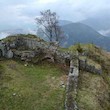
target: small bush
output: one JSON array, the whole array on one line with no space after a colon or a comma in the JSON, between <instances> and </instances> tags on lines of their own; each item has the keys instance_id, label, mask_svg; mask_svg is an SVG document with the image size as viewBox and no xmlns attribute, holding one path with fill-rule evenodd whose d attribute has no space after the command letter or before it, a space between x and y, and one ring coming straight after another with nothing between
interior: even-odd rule
<instances>
[{"instance_id":1,"label":"small bush","mask_svg":"<svg viewBox=\"0 0 110 110\"><path fill-rule=\"evenodd\" d=\"M77 45L77 50L79 53L83 53L83 49L80 44L79 42Z\"/></svg>"}]
</instances>

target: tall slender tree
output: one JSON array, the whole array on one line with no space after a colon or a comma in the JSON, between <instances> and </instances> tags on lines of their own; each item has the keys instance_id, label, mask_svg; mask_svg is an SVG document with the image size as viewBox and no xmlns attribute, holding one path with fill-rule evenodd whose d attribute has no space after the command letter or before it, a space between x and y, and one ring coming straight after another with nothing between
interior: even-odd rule
<instances>
[{"instance_id":1,"label":"tall slender tree","mask_svg":"<svg viewBox=\"0 0 110 110\"><path fill-rule=\"evenodd\" d=\"M41 11L40 13L40 17L38 17L35 19L37 24L39 25L40 29L42 29L42 31L47 38L48 36L49 41L51 42L55 42L55 41L59 43L64 36L63 31L62 31L60 26L59 25L59 18L57 14L55 13L57 12L51 12L51 10L47 10L45 11Z\"/></svg>"}]
</instances>

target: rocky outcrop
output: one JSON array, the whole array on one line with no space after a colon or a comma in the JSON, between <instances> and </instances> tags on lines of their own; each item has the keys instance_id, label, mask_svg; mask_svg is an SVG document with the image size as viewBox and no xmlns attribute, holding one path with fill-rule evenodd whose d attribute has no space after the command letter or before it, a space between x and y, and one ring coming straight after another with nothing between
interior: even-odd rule
<instances>
[{"instance_id":1,"label":"rocky outcrop","mask_svg":"<svg viewBox=\"0 0 110 110\"><path fill-rule=\"evenodd\" d=\"M70 64L71 59L76 56L76 59L78 59L78 55L75 55L69 51L66 51L64 52L57 49L59 47L53 43L51 43L51 45L43 40L39 38L31 38L20 36L16 36L18 37L14 37L12 41L8 41L4 42L0 41L0 55L1 55L7 58L11 58L15 57L15 58L17 57L21 59L22 60L29 61L33 61L31 60L35 57L41 57L40 60L42 61L47 60L51 62L54 62L62 64L66 65L65 64L69 66ZM89 65L86 60L83 60L79 59L79 69L82 69L89 72L93 73L102 74L102 72L101 68L96 68L95 65Z\"/></svg>"},{"instance_id":2,"label":"rocky outcrop","mask_svg":"<svg viewBox=\"0 0 110 110\"><path fill-rule=\"evenodd\" d=\"M13 58L13 51L9 48L7 44L3 42L0 42L0 57Z\"/></svg>"},{"instance_id":3,"label":"rocky outcrop","mask_svg":"<svg viewBox=\"0 0 110 110\"><path fill-rule=\"evenodd\" d=\"M5 52L6 48L5 49L5 45L1 40L0 45L0 54L1 58L3 56L5 56Z\"/></svg>"},{"instance_id":4,"label":"rocky outcrop","mask_svg":"<svg viewBox=\"0 0 110 110\"><path fill-rule=\"evenodd\" d=\"M14 51L14 58L20 58L22 60L26 61L27 60L31 61L31 58L34 58L36 54L36 52L34 51Z\"/></svg>"},{"instance_id":5,"label":"rocky outcrop","mask_svg":"<svg viewBox=\"0 0 110 110\"><path fill-rule=\"evenodd\" d=\"M6 57L9 58L13 58L13 53L11 49L9 50L7 50Z\"/></svg>"},{"instance_id":6,"label":"rocky outcrop","mask_svg":"<svg viewBox=\"0 0 110 110\"><path fill-rule=\"evenodd\" d=\"M80 58L79 63L79 69L84 70L88 72L98 74L102 74L102 69L100 68L96 68L95 65L89 65L87 62L87 60L81 60Z\"/></svg>"}]
</instances>

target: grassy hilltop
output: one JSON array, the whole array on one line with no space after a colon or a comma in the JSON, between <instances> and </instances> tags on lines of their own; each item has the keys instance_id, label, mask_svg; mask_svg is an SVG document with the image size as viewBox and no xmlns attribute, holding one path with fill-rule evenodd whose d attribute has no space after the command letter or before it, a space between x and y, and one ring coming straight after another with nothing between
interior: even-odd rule
<instances>
[{"instance_id":1,"label":"grassy hilltop","mask_svg":"<svg viewBox=\"0 0 110 110\"><path fill-rule=\"evenodd\" d=\"M65 88L67 79L67 75L69 71L69 68L59 64L52 63L46 62L42 62L39 64L28 63L15 59L8 59L0 58L0 110L64 110L65 92ZM85 55L78 57L83 60L85 60L86 59L88 64L102 69L102 74L96 74L91 72L91 73L84 70L80 70L80 73L78 81L78 92L76 100L78 103L78 107L82 110L110 110L110 53L92 44L79 44L66 48L60 48L58 49L64 52L69 51L74 53L74 52L78 50L79 52L83 54L84 53ZM9 37L8 40L9 42ZM7 40L6 38L5 41Z\"/></svg>"}]
</instances>

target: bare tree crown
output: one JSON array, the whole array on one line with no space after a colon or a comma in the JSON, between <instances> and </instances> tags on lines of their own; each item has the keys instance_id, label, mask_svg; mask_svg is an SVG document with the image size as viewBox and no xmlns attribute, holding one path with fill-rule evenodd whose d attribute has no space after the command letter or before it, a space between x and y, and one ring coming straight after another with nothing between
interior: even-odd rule
<instances>
[{"instance_id":1,"label":"bare tree crown","mask_svg":"<svg viewBox=\"0 0 110 110\"><path fill-rule=\"evenodd\" d=\"M37 24L39 25L42 30L42 31L48 38L50 42L54 42L55 41L60 42L60 41L63 36L63 31L62 31L60 26L59 25L59 18L56 13L57 12L51 12L51 10L48 10L40 12L40 17L37 17L36 20Z\"/></svg>"}]
</instances>

